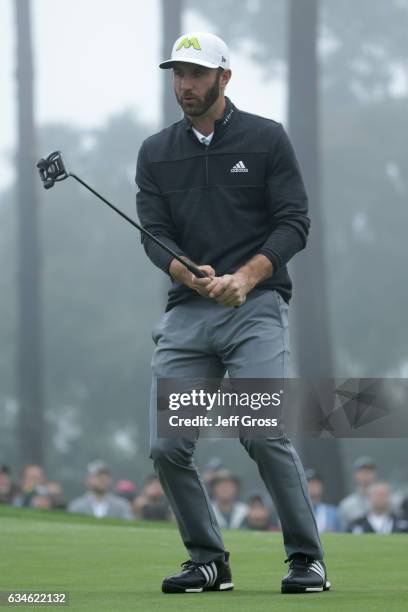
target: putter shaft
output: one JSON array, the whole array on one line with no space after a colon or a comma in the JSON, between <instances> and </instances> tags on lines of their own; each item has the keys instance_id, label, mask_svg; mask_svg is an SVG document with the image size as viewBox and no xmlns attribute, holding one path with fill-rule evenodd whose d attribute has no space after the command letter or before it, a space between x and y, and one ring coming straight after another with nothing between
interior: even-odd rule
<instances>
[{"instance_id":1,"label":"putter shaft","mask_svg":"<svg viewBox=\"0 0 408 612\"><path fill-rule=\"evenodd\" d=\"M194 275L199 278L207 278L208 275L193 264L185 260L159 239L152 234L142 226L137 223L131 218L104 197L74 173L69 173L67 174L73 178L106 204L113 210L137 229L141 232L146 235L177 260L189 270Z\"/></svg>"},{"instance_id":2,"label":"putter shaft","mask_svg":"<svg viewBox=\"0 0 408 612\"><path fill-rule=\"evenodd\" d=\"M146 235L190 271L194 275L199 278L207 278L210 276L201 270L191 262L184 259L159 239L119 209L79 177L75 174L67 171L60 151L53 151L46 159L42 159L36 164L45 189L51 189L56 181L64 180L69 177L73 178L118 214L142 233Z\"/></svg>"}]
</instances>

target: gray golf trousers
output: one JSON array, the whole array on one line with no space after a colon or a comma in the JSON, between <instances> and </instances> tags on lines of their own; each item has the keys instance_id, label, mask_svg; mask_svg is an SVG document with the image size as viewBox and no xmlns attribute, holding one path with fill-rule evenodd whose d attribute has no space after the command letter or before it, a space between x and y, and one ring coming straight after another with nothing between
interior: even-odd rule
<instances>
[{"instance_id":1,"label":"gray golf trousers","mask_svg":"<svg viewBox=\"0 0 408 612\"><path fill-rule=\"evenodd\" d=\"M227 370L230 378L287 378L289 350L288 325L288 306L277 291L255 289L248 295L245 303L238 309L221 306L214 301L197 295L173 308L163 316L153 329L152 336L156 346L152 359L152 375L150 422L150 455L163 488L175 515L182 539L193 561L206 562L223 557L224 544L208 495L194 464L193 455L197 441L180 438L157 438L157 379L161 377L172 378L223 378ZM302 553L316 559L323 559L323 553L309 496L303 468L295 449L286 435L280 437L240 439L241 443L257 465L261 477L273 501L281 523L286 554Z\"/></svg>"}]
</instances>

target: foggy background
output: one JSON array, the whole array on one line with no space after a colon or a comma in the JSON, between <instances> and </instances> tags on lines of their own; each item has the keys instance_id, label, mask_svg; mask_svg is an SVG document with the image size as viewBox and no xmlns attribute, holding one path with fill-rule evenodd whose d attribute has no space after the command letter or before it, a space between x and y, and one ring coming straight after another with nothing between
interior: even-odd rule
<instances>
[{"instance_id":1,"label":"foggy background","mask_svg":"<svg viewBox=\"0 0 408 612\"><path fill-rule=\"evenodd\" d=\"M289 267L295 282L291 313L293 375L352 377L406 377L408 373L407 277L408 85L408 0L222 0L165 0L146 3L136 0L74 0L70 3L47 0L0 0L0 306L0 463L11 465L14 475L25 462L41 462L49 478L61 481L69 497L81 491L85 464L98 457L109 462L114 476L140 481L153 470L148 455L148 399L150 383L151 329L163 310L166 280L145 256L138 233L72 180L44 192L37 175L35 161L60 148L69 167L132 216L136 216L134 175L138 150L144 138L181 117L168 81L169 76L156 65L169 56L174 39L187 30L209 30L223 37L231 48L232 80L226 92L238 108L283 122L297 150L310 197L312 231L309 246ZM397 486L408 483L406 440L297 440L305 466L319 468L327 482L330 500L337 501L349 489L351 464L357 456L369 453L379 462L379 473ZM258 478L255 467L236 440L203 441L196 456L199 466L215 455L239 473L247 487Z\"/></svg>"}]
</instances>

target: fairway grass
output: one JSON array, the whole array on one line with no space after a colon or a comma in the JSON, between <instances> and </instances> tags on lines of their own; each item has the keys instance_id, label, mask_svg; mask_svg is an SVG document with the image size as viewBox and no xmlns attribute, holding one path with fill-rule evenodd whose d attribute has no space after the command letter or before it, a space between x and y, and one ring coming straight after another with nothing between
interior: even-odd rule
<instances>
[{"instance_id":1,"label":"fairway grass","mask_svg":"<svg viewBox=\"0 0 408 612\"><path fill-rule=\"evenodd\" d=\"M231 592L182 595L163 595L160 590L162 578L178 569L180 563L186 559L186 554L174 525L140 522L128 523L111 520L101 520L55 512L20 510L2 506L0 510L0 591L69 592L69 606L46 605L46 609L65 609L91 612L132 610L148 612L171 611L254 611L342 611L387 612L408 610L408 535L371 535L327 534L323 539L332 590L326 593L302 595L280 595L280 581L286 570L281 534L243 531L224 531L226 547L230 552L235 589ZM41 606L20 605L19 610L34 610ZM5 609L17 606L0 606Z\"/></svg>"}]
</instances>

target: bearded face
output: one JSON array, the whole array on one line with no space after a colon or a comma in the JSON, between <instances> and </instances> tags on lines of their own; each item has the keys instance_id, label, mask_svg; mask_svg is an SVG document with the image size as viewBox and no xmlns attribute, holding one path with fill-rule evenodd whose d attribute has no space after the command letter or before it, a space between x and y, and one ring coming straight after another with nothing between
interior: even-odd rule
<instances>
[{"instance_id":1,"label":"bearded face","mask_svg":"<svg viewBox=\"0 0 408 612\"><path fill-rule=\"evenodd\" d=\"M192 64L180 64L175 65L173 74L174 90L178 102L185 114L191 117L198 117L204 115L208 110L218 99L221 92L220 81L222 73L222 69L211 69Z\"/></svg>"}]
</instances>

